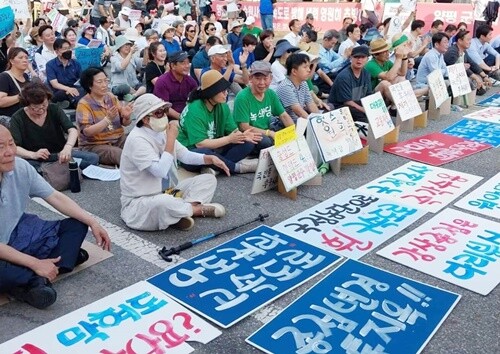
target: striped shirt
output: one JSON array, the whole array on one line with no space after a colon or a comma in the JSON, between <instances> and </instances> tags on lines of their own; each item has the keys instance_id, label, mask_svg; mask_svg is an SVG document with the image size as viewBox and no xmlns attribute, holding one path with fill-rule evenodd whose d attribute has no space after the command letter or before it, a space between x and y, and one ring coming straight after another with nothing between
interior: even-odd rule
<instances>
[{"instance_id":1,"label":"striped shirt","mask_svg":"<svg viewBox=\"0 0 500 354\"><path fill-rule=\"evenodd\" d=\"M287 113L288 113L295 123L299 117L294 112L291 107L296 104L300 105L301 108L305 109L308 104L312 102L312 98L308 88L307 82L303 81L297 88L287 76L278 86L276 92L279 98Z\"/></svg>"},{"instance_id":2,"label":"striped shirt","mask_svg":"<svg viewBox=\"0 0 500 354\"><path fill-rule=\"evenodd\" d=\"M76 120L79 132L79 146L110 144L116 143L124 134L124 130L121 123L121 119L118 112L114 117L107 116L107 110L115 106L119 107L119 100L113 95L109 93L104 97L105 107L101 105L93 98L88 94L83 97L79 102L76 111ZM92 136L86 136L83 132L84 129L103 120L106 117L112 120L113 129L111 131L109 127L100 132Z\"/></svg>"}]
</instances>

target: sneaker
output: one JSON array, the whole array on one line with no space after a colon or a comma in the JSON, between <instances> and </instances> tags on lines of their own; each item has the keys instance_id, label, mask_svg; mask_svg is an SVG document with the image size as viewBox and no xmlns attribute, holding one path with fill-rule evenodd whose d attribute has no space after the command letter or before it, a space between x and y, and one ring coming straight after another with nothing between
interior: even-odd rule
<instances>
[{"instance_id":1,"label":"sneaker","mask_svg":"<svg viewBox=\"0 0 500 354\"><path fill-rule=\"evenodd\" d=\"M82 264L89 260L89 255L87 251L85 249L81 248L80 247L79 253L77 257L77 258L75 266L81 265Z\"/></svg>"},{"instance_id":2,"label":"sneaker","mask_svg":"<svg viewBox=\"0 0 500 354\"><path fill-rule=\"evenodd\" d=\"M38 309L44 309L52 305L56 301L57 297L57 293L52 287L50 282L45 278L39 276L35 276L28 285L15 287L9 290L8 293L9 296L18 301L27 303L32 306Z\"/></svg>"},{"instance_id":3,"label":"sneaker","mask_svg":"<svg viewBox=\"0 0 500 354\"><path fill-rule=\"evenodd\" d=\"M462 112L463 110L463 108L458 105L452 104L451 107L451 111L456 112Z\"/></svg>"},{"instance_id":4,"label":"sneaker","mask_svg":"<svg viewBox=\"0 0 500 354\"><path fill-rule=\"evenodd\" d=\"M477 89L476 94L477 96L481 96L485 94L486 94L486 89L484 87L480 87L482 88Z\"/></svg>"},{"instance_id":5,"label":"sneaker","mask_svg":"<svg viewBox=\"0 0 500 354\"><path fill-rule=\"evenodd\" d=\"M200 172L202 174L210 174L214 176L218 176L220 173L220 172L210 167L203 167Z\"/></svg>"},{"instance_id":6,"label":"sneaker","mask_svg":"<svg viewBox=\"0 0 500 354\"><path fill-rule=\"evenodd\" d=\"M258 158L254 159L244 159L238 162L237 164L239 167L239 172L237 172L241 174L248 173L254 173L257 169L258 164L259 160Z\"/></svg>"},{"instance_id":7,"label":"sneaker","mask_svg":"<svg viewBox=\"0 0 500 354\"><path fill-rule=\"evenodd\" d=\"M500 86L500 81L495 79L496 78L491 78L492 85L493 87L497 87Z\"/></svg>"},{"instance_id":8,"label":"sneaker","mask_svg":"<svg viewBox=\"0 0 500 354\"><path fill-rule=\"evenodd\" d=\"M389 108L388 107L388 111L391 117L397 117L397 113L398 113L396 108L391 108L393 107Z\"/></svg>"},{"instance_id":9,"label":"sneaker","mask_svg":"<svg viewBox=\"0 0 500 354\"><path fill-rule=\"evenodd\" d=\"M218 203L209 203L207 204L203 204L202 207L202 216L205 217L212 217L219 218L224 216L226 212L224 206Z\"/></svg>"},{"instance_id":10,"label":"sneaker","mask_svg":"<svg viewBox=\"0 0 500 354\"><path fill-rule=\"evenodd\" d=\"M193 218L191 217L183 217L176 223L170 226L178 230L184 231L187 231L194 227L194 223L195 223Z\"/></svg>"}]
</instances>

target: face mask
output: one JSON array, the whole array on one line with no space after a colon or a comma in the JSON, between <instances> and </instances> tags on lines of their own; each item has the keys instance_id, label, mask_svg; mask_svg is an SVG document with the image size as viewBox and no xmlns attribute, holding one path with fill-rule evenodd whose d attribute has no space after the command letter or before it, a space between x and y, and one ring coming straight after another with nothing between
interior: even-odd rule
<instances>
[{"instance_id":1,"label":"face mask","mask_svg":"<svg viewBox=\"0 0 500 354\"><path fill-rule=\"evenodd\" d=\"M155 132L160 132L164 131L167 127L168 123L168 117L166 116L162 117L164 118L159 118L159 119L151 117L150 120L149 124L152 130L157 131Z\"/></svg>"},{"instance_id":2,"label":"face mask","mask_svg":"<svg viewBox=\"0 0 500 354\"><path fill-rule=\"evenodd\" d=\"M72 51L70 50L63 52L61 56L63 56L61 57L67 60L70 60L72 57Z\"/></svg>"}]
</instances>

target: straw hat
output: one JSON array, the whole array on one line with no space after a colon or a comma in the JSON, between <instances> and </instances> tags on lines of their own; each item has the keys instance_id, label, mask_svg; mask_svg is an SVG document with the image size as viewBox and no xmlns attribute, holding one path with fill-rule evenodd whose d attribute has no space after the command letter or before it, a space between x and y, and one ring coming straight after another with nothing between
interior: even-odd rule
<instances>
[{"instance_id":1,"label":"straw hat","mask_svg":"<svg viewBox=\"0 0 500 354\"><path fill-rule=\"evenodd\" d=\"M392 48L390 46L383 38L379 38L370 42L370 54L375 54L383 52L388 51Z\"/></svg>"},{"instance_id":2,"label":"straw hat","mask_svg":"<svg viewBox=\"0 0 500 354\"><path fill-rule=\"evenodd\" d=\"M204 98L210 98L227 89L231 85L223 76L219 71L215 70L207 70L201 77L200 96Z\"/></svg>"}]
</instances>

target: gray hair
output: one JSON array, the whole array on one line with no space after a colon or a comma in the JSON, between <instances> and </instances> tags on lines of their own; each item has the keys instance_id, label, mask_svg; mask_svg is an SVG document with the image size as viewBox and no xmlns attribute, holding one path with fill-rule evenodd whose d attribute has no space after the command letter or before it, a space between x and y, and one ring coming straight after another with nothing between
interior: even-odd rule
<instances>
[{"instance_id":1,"label":"gray hair","mask_svg":"<svg viewBox=\"0 0 500 354\"><path fill-rule=\"evenodd\" d=\"M328 40L334 38L339 39L340 37L340 35L338 31L334 29L330 29L332 30L327 30L324 34L323 39L327 39Z\"/></svg>"}]
</instances>

